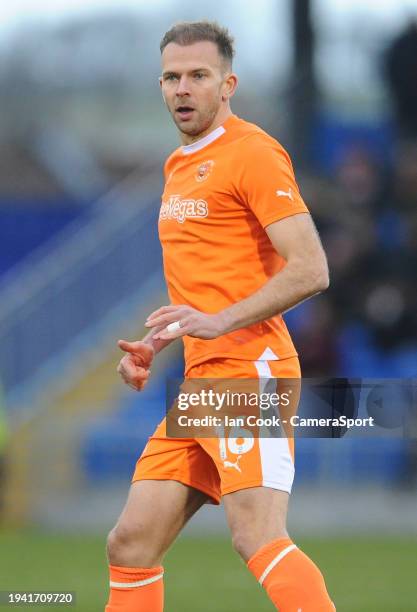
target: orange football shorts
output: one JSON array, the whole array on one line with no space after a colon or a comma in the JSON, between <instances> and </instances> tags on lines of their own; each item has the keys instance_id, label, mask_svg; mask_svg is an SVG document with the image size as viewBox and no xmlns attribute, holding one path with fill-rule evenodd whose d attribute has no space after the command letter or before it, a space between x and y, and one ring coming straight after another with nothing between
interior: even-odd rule
<instances>
[{"instance_id":1,"label":"orange football shorts","mask_svg":"<svg viewBox=\"0 0 417 612\"><path fill-rule=\"evenodd\" d=\"M290 494L294 477L294 441L290 430L286 429L285 434L280 437L262 437L258 436L236 437L231 430L223 430L225 436L182 438L167 437L166 417L150 438L141 456L137 462L132 481L145 480L175 480L206 493L212 503L219 504L221 496L242 489L263 486L285 491ZM185 382L189 379L246 379L259 387L267 379L282 379L300 379L301 375L298 357L294 357L283 360L263 361L252 362L228 358L216 358L195 366L187 371ZM299 395L299 386L298 395L292 403L290 409L291 415L296 411ZM280 414L282 419L284 408L280 408Z\"/></svg>"}]
</instances>

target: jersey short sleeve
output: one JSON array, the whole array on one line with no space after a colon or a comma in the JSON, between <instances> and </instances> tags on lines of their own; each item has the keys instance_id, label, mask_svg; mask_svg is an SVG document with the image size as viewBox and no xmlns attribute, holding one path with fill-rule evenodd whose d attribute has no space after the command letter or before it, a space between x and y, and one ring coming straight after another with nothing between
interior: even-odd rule
<instances>
[{"instance_id":1,"label":"jersey short sleeve","mask_svg":"<svg viewBox=\"0 0 417 612\"><path fill-rule=\"evenodd\" d=\"M309 212L301 196L295 178L290 159L287 153L276 141L256 138L247 144L240 171L239 195L255 215L263 227L277 221L295 214Z\"/></svg>"}]
</instances>

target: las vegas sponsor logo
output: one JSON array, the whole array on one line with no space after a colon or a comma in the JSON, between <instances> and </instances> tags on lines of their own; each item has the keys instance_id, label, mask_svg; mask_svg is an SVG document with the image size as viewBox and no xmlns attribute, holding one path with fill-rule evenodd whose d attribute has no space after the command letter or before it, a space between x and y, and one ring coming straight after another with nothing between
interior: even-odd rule
<instances>
[{"instance_id":1,"label":"las vegas sponsor logo","mask_svg":"<svg viewBox=\"0 0 417 612\"><path fill-rule=\"evenodd\" d=\"M161 206L159 218L161 220L174 219L183 224L187 218L204 218L208 216L208 205L206 201L202 199L181 199L180 195L171 195L167 201L163 201Z\"/></svg>"}]
</instances>

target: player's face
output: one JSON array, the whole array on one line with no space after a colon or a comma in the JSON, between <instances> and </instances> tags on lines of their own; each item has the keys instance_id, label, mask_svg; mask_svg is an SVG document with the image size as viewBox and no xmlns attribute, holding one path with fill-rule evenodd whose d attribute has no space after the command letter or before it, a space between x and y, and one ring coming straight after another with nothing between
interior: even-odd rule
<instances>
[{"instance_id":1,"label":"player's face","mask_svg":"<svg viewBox=\"0 0 417 612\"><path fill-rule=\"evenodd\" d=\"M186 46L182 46L175 43L169 43L165 48L162 55L162 74L160 81L163 96L168 109L177 127L185 137L185 141L191 141L203 136L214 127L217 118L227 103L230 92L230 71L228 72L215 44L209 41L202 41Z\"/></svg>"}]
</instances>

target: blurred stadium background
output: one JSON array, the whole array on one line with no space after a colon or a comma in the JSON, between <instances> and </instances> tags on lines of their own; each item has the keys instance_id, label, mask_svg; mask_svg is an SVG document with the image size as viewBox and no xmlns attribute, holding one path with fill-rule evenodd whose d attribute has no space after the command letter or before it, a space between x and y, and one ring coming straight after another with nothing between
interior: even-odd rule
<instances>
[{"instance_id":1,"label":"blurred stadium background","mask_svg":"<svg viewBox=\"0 0 417 612\"><path fill-rule=\"evenodd\" d=\"M166 301L156 229L162 161L177 144L176 132L162 104L158 86L160 37L175 20L216 18L235 34L240 87L233 106L236 113L259 124L285 144L293 157L300 186L321 233L331 267L331 289L286 315L297 344L305 376L338 376L358 378L416 378L417 353L417 0L335 0L259 0L253 3L189 0L129 1L22 0L0 7L0 376L3 393L0 408L0 589L76 589L79 610L101 611L106 596L105 533L111 528L124 502L135 460L164 410L164 378L181 374L181 346L174 346L159 356L151 383L140 396L121 385L115 370L119 357L116 339L142 337L144 316ZM322 566L340 611L409 611L417 609L415 573L417 554L417 442L396 435L376 440L303 440L298 443L296 483L291 508L290 530ZM231 551L221 509L206 508L194 519L167 559L168 610L234 612L271 609ZM398 398L388 407L395 414ZM205 546L205 558L194 555Z\"/></svg>"}]
</instances>

